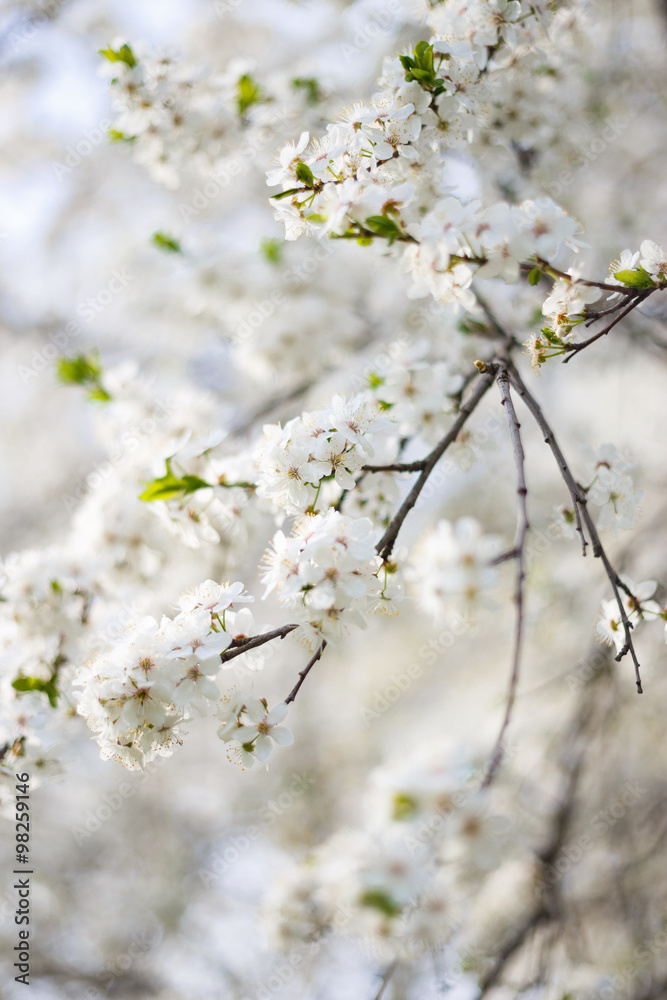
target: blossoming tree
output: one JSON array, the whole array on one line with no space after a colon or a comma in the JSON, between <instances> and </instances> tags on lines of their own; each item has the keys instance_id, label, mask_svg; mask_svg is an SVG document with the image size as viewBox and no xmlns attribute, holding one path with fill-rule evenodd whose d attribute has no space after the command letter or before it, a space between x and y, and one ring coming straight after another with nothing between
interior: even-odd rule
<instances>
[{"instance_id":1,"label":"blossoming tree","mask_svg":"<svg viewBox=\"0 0 667 1000\"><path fill-rule=\"evenodd\" d=\"M105 147L52 161L52 182L68 186L69 210L53 226L59 240L85 230L86 170L107 241L97 293L82 301L56 295L46 311L57 314L55 375L97 437L85 480L62 474L59 513L28 547L7 546L2 585L2 793L11 808L15 773L43 774L45 797L85 767L84 793L121 764L133 774L137 825L149 794L166 830L185 787L209 794L208 841L192 829L156 856L183 881L169 910L164 879L147 909L158 931L128 967L67 966L49 941L43 981L140 996L148 983L158 996L660 997L665 986L662 882L664 777L653 747L662 734L665 595L662 443L667 262L659 141L664 73L661 10L640 3L630 15L600 4L489 0L301 5L248 0L187 18L193 36L180 55L123 35L109 14L99 55L112 103ZM184 986L190 922L200 910L216 933L242 938L246 961L228 944ZM12 369L39 413L46 344ZM241 914L224 894L236 871L245 895ZM77 848L98 834L82 821L69 829ZM261 914L262 938L248 929L248 912ZM100 26L83 20L91 49ZM269 871L257 895L250 873ZM173 860L188 842L188 869ZM103 953L114 935L98 930ZM607 898L613 872L619 900Z\"/></svg>"}]
</instances>

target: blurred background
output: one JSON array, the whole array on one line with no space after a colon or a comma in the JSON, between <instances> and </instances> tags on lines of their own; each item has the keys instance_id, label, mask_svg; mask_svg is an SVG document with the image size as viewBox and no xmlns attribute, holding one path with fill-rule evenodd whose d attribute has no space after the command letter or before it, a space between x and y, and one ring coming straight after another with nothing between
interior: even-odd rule
<instances>
[{"instance_id":1,"label":"blurred background","mask_svg":"<svg viewBox=\"0 0 667 1000\"><path fill-rule=\"evenodd\" d=\"M480 796L480 777L501 723L509 669L512 625L512 575L508 568L492 604L470 619L458 609L434 623L410 596L397 619L378 619L317 666L289 717L295 743L246 773L228 762L212 719L196 720L181 748L138 775L102 759L69 691L52 713L41 693L22 695L40 742L29 767L44 778L32 794L32 1000L155 997L161 1000L247 1000L267 996L329 1000L439 997L667 997L665 650L662 622L637 637L646 694L637 699L631 667L594 642L594 623L608 588L600 566L554 530L554 508L568 500L539 432L524 421L533 527L524 667L506 761L491 796ZM82 576L96 595L89 635L68 637L69 674L137 615L166 613L183 590L208 578L239 580L259 595L258 565L276 526L269 509L245 510L245 496L226 497L224 509L150 509L136 498L183 436L231 443L227 461L252 445L263 425L318 407L336 391L354 392L392 364L447 356L470 366L484 340L462 334L440 306L407 298L408 279L382 251L345 244L324 255L309 240L287 245L268 201L265 173L284 140L322 133L346 105L373 94L384 57L423 37L428 2L304 0L43 0L0 4L0 543L6 580L19 582L2 627L3 727L17 712L11 681L23 657L39 659L58 592L49 581ZM538 90L509 74L486 142L444 164L451 189L498 200L550 195L582 222L589 247L580 253L582 271L603 281L612 260L646 239L667 242L666 11L658 1L561 4L543 51ZM634 580L667 581L665 422L667 334L663 315L646 308L565 368L555 364L531 381L575 469L585 469L586 449L613 442L645 495L633 530L606 540L618 566ZM508 441L497 400L487 401L400 536L400 556L438 519L474 514L488 530L512 538L515 492ZM444 816L437 866L400 928L381 897L359 906L362 861L373 841L378 851L373 887L406 878L420 851L381 832L406 803L420 815ZM183 115L172 142L113 81L114 67L98 50L127 43L140 60L170 59L165 87ZM13 801L5 798L0 928L3 999L24 995L14 979ZM252 667L235 662L231 676L280 701L308 653L288 639ZM494 310L521 340L536 330L539 293L487 284ZM108 403L57 377L58 358L97 352ZM264 95L238 114L241 77ZM278 606L256 602L260 624L281 622Z\"/></svg>"}]
</instances>

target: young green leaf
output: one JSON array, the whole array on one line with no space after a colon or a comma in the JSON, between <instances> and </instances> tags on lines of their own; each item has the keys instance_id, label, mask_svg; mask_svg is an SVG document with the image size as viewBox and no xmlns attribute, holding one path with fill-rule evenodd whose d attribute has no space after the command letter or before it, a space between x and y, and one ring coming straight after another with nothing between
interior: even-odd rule
<instances>
[{"instance_id":1,"label":"young green leaf","mask_svg":"<svg viewBox=\"0 0 667 1000\"><path fill-rule=\"evenodd\" d=\"M18 677L12 683L12 687L19 692L23 692L38 691L47 695L51 707L55 708L57 705L57 699L59 694L54 677L48 681L44 681L38 678L32 677Z\"/></svg>"},{"instance_id":2,"label":"young green leaf","mask_svg":"<svg viewBox=\"0 0 667 1000\"><path fill-rule=\"evenodd\" d=\"M297 180L306 185L307 187L312 188L314 184L314 176L309 166L301 161L297 164L295 173Z\"/></svg>"},{"instance_id":3,"label":"young green leaf","mask_svg":"<svg viewBox=\"0 0 667 1000\"><path fill-rule=\"evenodd\" d=\"M624 270L614 273L614 277L625 285L632 288L641 289L649 288L654 286L654 282L650 276L643 268L640 267L636 270Z\"/></svg>"},{"instance_id":4,"label":"young green leaf","mask_svg":"<svg viewBox=\"0 0 667 1000\"><path fill-rule=\"evenodd\" d=\"M263 94L260 86L249 74L243 74L237 82L236 91L236 98L237 108L240 115L244 115L249 108L263 100Z\"/></svg>"},{"instance_id":5,"label":"young green leaf","mask_svg":"<svg viewBox=\"0 0 667 1000\"><path fill-rule=\"evenodd\" d=\"M118 50L115 50L110 47L98 50L100 54L112 63L121 62L125 64L130 68L134 68L138 63L130 46L126 44L122 44Z\"/></svg>"},{"instance_id":6,"label":"young green leaf","mask_svg":"<svg viewBox=\"0 0 667 1000\"><path fill-rule=\"evenodd\" d=\"M170 253L182 254L183 252L180 242L173 237L159 231L152 234L151 241L155 246L164 251Z\"/></svg>"},{"instance_id":7,"label":"young green leaf","mask_svg":"<svg viewBox=\"0 0 667 1000\"><path fill-rule=\"evenodd\" d=\"M166 460L166 475L148 483L145 490L139 495L139 499L146 502L152 502L158 500L166 500L174 498L180 495L187 495L204 488L210 488L211 484L195 476L187 475L179 477L174 474L171 468L170 460Z\"/></svg>"}]
</instances>

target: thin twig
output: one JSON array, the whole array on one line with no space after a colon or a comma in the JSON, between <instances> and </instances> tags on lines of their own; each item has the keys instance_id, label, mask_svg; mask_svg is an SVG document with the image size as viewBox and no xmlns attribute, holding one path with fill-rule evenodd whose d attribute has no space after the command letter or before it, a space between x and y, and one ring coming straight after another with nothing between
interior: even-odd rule
<instances>
[{"instance_id":1,"label":"thin twig","mask_svg":"<svg viewBox=\"0 0 667 1000\"><path fill-rule=\"evenodd\" d=\"M596 687L603 674L597 674L589 681L584 699L578 704L577 713L562 742L566 755L572 758L568 769L560 806L555 814L552 830L547 842L536 854L544 870L548 870L559 859L566 841L574 812L575 798L590 745L586 734L600 723L598 716L600 710ZM491 968L478 979L481 990L478 1000L482 1000L499 982L509 962L522 948L531 934L544 924L552 920L557 913L556 896L558 889L557 884L546 883L543 894L496 958Z\"/></svg>"},{"instance_id":2,"label":"thin twig","mask_svg":"<svg viewBox=\"0 0 667 1000\"><path fill-rule=\"evenodd\" d=\"M586 340L581 342L566 345L567 353L562 362L567 363L571 358L602 337L608 334L619 322L639 305L651 294L657 289L650 288L635 294L631 300L620 313L601 330Z\"/></svg>"},{"instance_id":3,"label":"thin twig","mask_svg":"<svg viewBox=\"0 0 667 1000\"><path fill-rule=\"evenodd\" d=\"M362 471L374 473L383 472L407 472L405 473L421 472L425 467L427 459L423 459L408 463L393 463L382 465L366 465L362 466Z\"/></svg>"},{"instance_id":4,"label":"thin twig","mask_svg":"<svg viewBox=\"0 0 667 1000\"><path fill-rule=\"evenodd\" d=\"M633 627L630 622L620 594L620 589L630 593L627 587L620 579L617 573L611 564L605 551L594 523L586 506L581 511L591 538L594 556L602 560L608 578L611 584L614 596L620 612L625 635L625 644L615 657L616 661L620 661L629 651L634 665L637 693L642 694L643 690L640 672L640 666L632 639L631 631Z\"/></svg>"},{"instance_id":5,"label":"thin twig","mask_svg":"<svg viewBox=\"0 0 667 1000\"><path fill-rule=\"evenodd\" d=\"M461 404L459 415L447 434L426 458L425 463L420 475L397 512L394 516L376 547L376 551L384 559L388 559L401 527L408 514L415 504L433 469L448 447L453 443L466 422L481 400L493 381L493 376L490 372L482 375L476 388L466 403Z\"/></svg>"},{"instance_id":6,"label":"thin twig","mask_svg":"<svg viewBox=\"0 0 667 1000\"><path fill-rule=\"evenodd\" d=\"M577 531L580 536L582 545L582 555L586 555L587 542L583 529L580 510L586 503L586 498L583 492L576 482L549 425L546 420L539 405L527 388L513 364L509 369L510 384L520 395L542 431L545 441L549 446L557 462L573 504Z\"/></svg>"},{"instance_id":7,"label":"thin twig","mask_svg":"<svg viewBox=\"0 0 667 1000\"><path fill-rule=\"evenodd\" d=\"M294 701L309 672L315 664L321 657L327 644L326 640L323 640L318 648L311 658L306 666L298 675L299 679L290 693L285 700L285 703L288 704Z\"/></svg>"},{"instance_id":8,"label":"thin twig","mask_svg":"<svg viewBox=\"0 0 667 1000\"><path fill-rule=\"evenodd\" d=\"M393 961L384 974L378 991L372 1000L381 1000L385 993L387 987L397 967L398 961Z\"/></svg>"},{"instance_id":9,"label":"thin twig","mask_svg":"<svg viewBox=\"0 0 667 1000\"><path fill-rule=\"evenodd\" d=\"M618 302L601 310L595 311L586 310L584 314L586 318L584 324L584 326L588 327L592 325L604 316L612 314L625 306L627 300Z\"/></svg>"},{"instance_id":10,"label":"thin twig","mask_svg":"<svg viewBox=\"0 0 667 1000\"><path fill-rule=\"evenodd\" d=\"M589 287L595 287L611 293L615 293L627 296L627 297L636 295L637 289L620 286L583 278L574 278L569 274L558 269L542 258L536 257L537 264L523 263L520 266L522 270L527 270L535 268L537 266L552 276L565 280L570 283L577 284L582 284Z\"/></svg>"},{"instance_id":11,"label":"thin twig","mask_svg":"<svg viewBox=\"0 0 667 1000\"><path fill-rule=\"evenodd\" d=\"M504 717L483 785L487 787L492 783L502 760L504 741L510 722L519 679L524 620L525 546L529 525L527 505L527 488L525 476L525 455L522 443L519 423L511 396L508 372L504 365L499 365L497 372L496 379L507 416L512 444L517 484L517 522L513 554L516 561L516 578L515 593L516 615L511 675Z\"/></svg>"},{"instance_id":12,"label":"thin twig","mask_svg":"<svg viewBox=\"0 0 667 1000\"><path fill-rule=\"evenodd\" d=\"M507 331L498 320L491 308L475 287L472 291L478 303L484 312L491 325L499 336L504 338L507 350L512 346L517 347L521 345L518 339Z\"/></svg>"},{"instance_id":13,"label":"thin twig","mask_svg":"<svg viewBox=\"0 0 667 1000\"><path fill-rule=\"evenodd\" d=\"M234 640L228 650L222 653L220 658L222 663L229 661L253 648L260 646L276 638L283 638L291 632L298 628L298 624L288 624L252 637Z\"/></svg>"},{"instance_id":14,"label":"thin twig","mask_svg":"<svg viewBox=\"0 0 667 1000\"><path fill-rule=\"evenodd\" d=\"M640 672L640 666L632 639L632 625L629 620L619 590L628 591L611 564L605 551L594 523L587 508L586 498L583 489L575 480L551 429L538 403L526 387L515 368L512 367L509 377L511 383L518 391L543 432L545 441L549 446L558 464L573 501L577 520L577 528L584 540L581 518L585 523L592 542L594 556L602 561L619 609L625 633L625 644L616 657L617 662L629 652L634 665L637 693L643 693Z\"/></svg>"}]
</instances>

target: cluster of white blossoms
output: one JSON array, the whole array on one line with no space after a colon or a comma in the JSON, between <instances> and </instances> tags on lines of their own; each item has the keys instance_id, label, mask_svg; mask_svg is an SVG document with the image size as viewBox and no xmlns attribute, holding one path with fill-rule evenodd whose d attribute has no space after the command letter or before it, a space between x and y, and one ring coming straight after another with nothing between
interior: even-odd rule
<instances>
[{"instance_id":1,"label":"cluster of white blossoms","mask_svg":"<svg viewBox=\"0 0 667 1000\"><path fill-rule=\"evenodd\" d=\"M464 379L452 370L450 364L444 361L428 362L422 359L408 364L394 363L383 376L373 375L370 380L372 393L395 425L401 438L411 438L417 435L428 445L434 445L445 434L456 407L456 395L461 388Z\"/></svg>"},{"instance_id":2,"label":"cluster of white blossoms","mask_svg":"<svg viewBox=\"0 0 667 1000\"><path fill-rule=\"evenodd\" d=\"M113 758L131 769L140 769L157 755L169 755L174 745L181 742L182 725L192 712L203 714L219 703L221 697L215 678L221 668L221 655L234 641L248 636L238 628L252 628L252 619L234 606L254 600L243 593L243 583L217 584L210 580L182 596L177 603L180 612L173 620L164 616L159 624L153 617L146 617L128 627L115 646L98 656L78 670L77 683L82 689L77 709L97 737L103 759Z\"/></svg>"},{"instance_id":3,"label":"cluster of white blossoms","mask_svg":"<svg viewBox=\"0 0 667 1000\"><path fill-rule=\"evenodd\" d=\"M430 741L371 774L361 811L365 814L366 826L338 831L309 855L303 864L286 870L275 882L263 906L263 922L272 944L286 950L330 932L361 938L383 960L413 957L413 949L459 947L462 915L467 914L489 875L508 875L510 865L517 894L536 871L524 831L518 831L503 807L482 787L483 771L450 747ZM516 899L516 908L525 915L537 897L534 889ZM512 923L520 915L511 906L500 923Z\"/></svg>"},{"instance_id":4,"label":"cluster of white blossoms","mask_svg":"<svg viewBox=\"0 0 667 1000\"><path fill-rule=\"evenodd\" d=\"M288 713L287 705L283 702L269 710L267 701L234 692L225 698L217 714L221 724L218 730L218 737L228 745L228 755L230 759L239 764L245 769L252 767L256 761L266 761L273 749L274 745L287 746L293 742L292 733L285 727L280 725Z\"/></svg>"},{"instance_id":5,"label":"cluster of white blossoms","mask_svg":"<svg viewBox=\"0 0 667 1000\"><path fill-rule=\"evenodd\" d=\"M422 607L436 618L441 617L447 607L448 600L454 598L469 606L476 604L484 592L493 588L497 578L497 570L494 561L500 552L500 540L496 535L485 534L477 521L470 517L463 517L455 523L445 520L440 520L433 531L429 532L415 549L408 576L418 592Z\"/></svg>"},{"instance_id":6,"label":"cluster of white blossoms","mask_svg":"<svg viewBox=\"0 0 667 1000\"><path fill-rule=\"evenodd\" d=\"M642 270L649 275L654 285L665 285L667 281L667 252L662 246L651 240L645 240L641 243L639 252L632 255L630 250L625 250L621 256L621 266L617 270L627 270L639 272L640 277ZM613 276L619 281L617 272Z\"/></svg>"},{"instance_id":7,"label":"cluster of white blossoms","mask_svg":"<svg viewBox=\"0 0 667 1000\"><path fill-rule=\"evenodd\" d=\"M81 654L92 604L101 590L96 578L102 560L77 556L74 546L52 545L40 551L29 550L13 553L0 563L0 760L4 767L0 779L10 774L15 761L31 758L39 774L39 759L45 755L44 747L55 741L60 694L68 684L64 677L68 662ZM0 781L0 803L3 798L4 782Z\"/></svg>"},{"instance_id":8,"label":"cluster of white blossoms","mask_svg":"<svg viewBox=\"0 0 667 1000\"><path fill-rule=\"evenodd\" d=\"M594 283L581 278L579 269L570 268L569 272L557 278L550 294L542 305L542 313L547 319L547 326L543 327L540 334L531 335L524 345L536 372L547 359L564 353L564 348L579 341L582 324L593 319L595 314L588 308L592 303L598 302L605 290L611 303L619 299L621 294L603 286L613 286L638 294L644 291L664 288L667 283L667 252L658 244L648 239L641 243L640 251L623 250L618 259L612 262L606 283ZM599 315L604 315L608 309L602 308Z\"/></svg>"},{"instance_id":9,"label":"cluster of white blossoms","mask_svg":"<svg viewBox=\"0 0 667 1000\"><path fill-rule=\"evenodd\" d=\"M365 628L364 612L373 608L390 611L402 595L401 579L393 563L384 563L374 550L379 534L368 518L352 519L331 508L326 513L303 519L292 536L288 537L281 531L276 533L271 549L266 558L267 567L263 577L268 593L276 591L280 601L300 627L300 632L312 646L322 641L336 642L351 623Z\"/></svg>"},{"instance_id":10,"label":"cluster of white blossoms","mask_svg":"<svg viewBox=\"0 0 667 1000\"><path fill-rule=\"evenodd\" d=\"M314 513L328 506L339 498L342 491L354 488L356 482L355 475L374 455L372 440L374 435L386 429L387 424L376 407L360 394L349 401L342 396L334 396L329 407L294 418L285 425L265 425L263 438L258 449L258 495L273 500L291 514Z\"/></svg>"},{"instance_id":11,"label":"cluster of white blossoms","mask_svg":"<svg viewBox=\"0 0 667 1000\"><path fill-rule=\"evenodd\" d=\"M118 40L100 53L107 59L103 71L113 75L111 91L117 115L109 135L115 141L131 144L135 160L145 167L154 180L169 189L179 188L184 176L223 178L242 171L241 163L227 163L238 157L240 126L249 124L273 130L294 115L295 111L282 105L278 112L275 107L276 97L289 95L270 93L255 79L255 65L244 60L233 60L223 73L212 73L181 63L166 55L157 58L133 50L127 43ZM243 158L249 160L254 152L250 144ZM292 105L298 96L296 91L292 95Z\"/></svg>"},{"instance_id":12,"label":"cluster of white blossoms","mask_svg":"<svg viewBox=\"0 0 667 1000\"><path fill-rule=\"evenodd\" d=\"M620 454L614 444L608 443L601 446L595 451L589 447L584 449L587 459L589 484L585 491L588 504L600 507L596 527L611 529L616 537L619 529L628 530L632 528L635 522L643 492L635 488L632 476L628 473L635 466L627 457ZM572 540L577 536L575 512L569 507L562 505L554 509L556 523L562 536Z\"/></svg>"},{"instance_id":13,"label":"cluster of white blossoms","mask_svg":"<svg viewBox=\"0 0 667 1000\"><path fill-rule=\"evenodd\" d=\"M651 580L636 584L624 574L620 579L619 595L632 630L633 639L638 626L648 620L667 620L667 612L652 598L657 588L657 582ZM613 645L618 653L626 646L627 636L618 601L614 598L602 602L602 610L595 627L597 637L607 645ZM667 642L667 625L665 631L665 639Z\"/></svg>"},{"instance_id":14,"label":"cluster of white blossoms","mask_svg":"<svg viewBox=\"0 0 667 1000\"><path fill-rule=\"evenodd\" d=\"M580 225L549 197L483 205L480 201L457 197L433 173L444 152L468 147L489 128L491 105L487 62L494 47L513 48L518 43L514 26L518 20L536 23L534 4L524 10L518 2L484 4L483 29L465 33L458 24L454 36L443 30L435 11L429 19L434 32L430 42L420 42L411 53L385 59L379 90L367 105L358 101L329 125L323 138L311 140L305 131L297 142L284 146L277 167L267 172L267 184L284 188L273 200L277 219L285 223L287 240L313 234L371 242L378 239L403 246L403 265L413 279L412 296L431 295L455 309L476 310L476 299L470 287L474 275L516 282L526 261L552 261L562 244L575 251L580 247ZM454 13L447 4L440 20L451 21Z\"/></svg>"}]
</instances>

